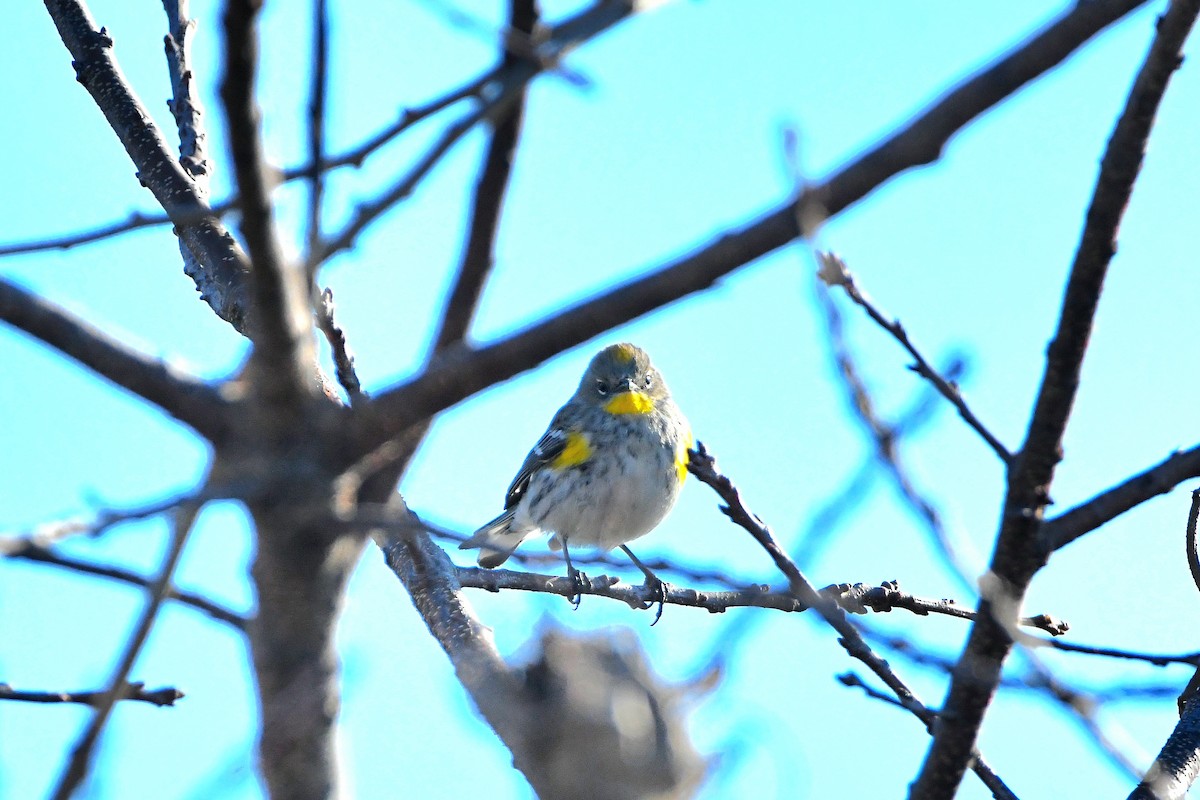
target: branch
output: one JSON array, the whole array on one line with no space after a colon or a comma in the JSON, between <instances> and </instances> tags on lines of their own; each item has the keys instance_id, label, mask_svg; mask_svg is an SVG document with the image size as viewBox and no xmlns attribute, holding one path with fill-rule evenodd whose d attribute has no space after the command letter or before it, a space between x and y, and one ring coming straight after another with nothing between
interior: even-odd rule
<instances>
[{"instance_id":1,"label":"branch","mask_svg":"<svg viewBox=\"0 0 1200 800\"><path fill-rule=\"evenodd\" d=\"M308 110L308 135L310 171L307 176L310 184L308 219L307 248L310 254L314 252L321 238L321 215L325 175L324 154L324 136L328 74L327 56L328 52L329 26L327 0L313 0L313 59Z\"/></svg>"},{"instance_id":2,"label":"branch","mask_svg":"<svg viewBox=\"0 0 1200 800\"><path fill-rule=\"evenodd\" d=\"M251 362L257 373L253 386L261 394L267 413L261 421L270 426L293 427L302 416L309 385L304 371L315 362L309 317L309 282L298 270L288 267L281 253L275 228L260 131L260 112L253 94L258 62L257 19L260 4L254 0L228 0L224 15L225 47L221 93L227 124L229 145L241 202L241 229L253 266L250 282L255 318L250 334L255 344Z\"/></svg>"},{"instance_id":3,"label":"branch","mask_svg":"<svg viewBox=\"0 0 1200 800\"><path fill-rule=\"evenodd\" d=\"M53 794L54 800L68 800L86 777L96 745L116 703L128 683L128 677L147 640L172 583L173 577L199 509L195 504L180 509L173 525L171 542L154 583L146 589L147 600L141 616L126 645L104 695L94 703L95 712L90 723L75 745L68 764L61 776Z\"/></svg>"},{"instance_id":4,"label":"branch","mask_svg":"<svg viewBox=\"0 0 1200 800\"><path fill-rule=\"evenodd\" d=\"M97 564L54 551L31 540L0 540L0 552L6 558L20 559L62 568L89 575L108 579L145 589L151 586L153 579L120 567ZM199 594L178 589L172 586L165 595L166 599L178 602L202 612L214 619L224 623L243 633L248 629L249 621L246 617Z\"/></svg>"},{"instance_id":5,"label":"branch","mask_svg":"<svg viewBox=\"0 0 1200 800\"><path fill-rule=\"evenodd\" d=\"M316 303L315 314L316 323L329 344L332 358L334 362L336 379L346 392L351 405L355 406L368 398L363 391L355 367L355 358L348 345L344 331L336 321L333 291L327 287L321 291Z\"/></svg>"},{"instance_id":6,"label":"branch","mask_svg":"<svg viewBox=\"0 0 1200 800\"><path fill-rule=\"evenodd\" d=\"M4 700L37 703L70 703L87 705L97 709L107 700L109 691L73 692L53 692L19 691L6 684L0 684L0 700ZM148 703L159 707L174 706L176 701L186 696L183 692L173 687L165 687L153 690L145 690L142 682L125 682L118 690L116 700L128 700Z\"/></svg>"},{"instance_id":7,"label":"branch","mask_svg":"<svg viewBox=\"0 0 1200 800\"><path fill-rule=\"evenodd\" d=\"M843 262L831 254L817 253L823 267L817 276L825 283L818 283L818 299L825 315L827 338L840 380L846 392L852 414L862 425L874 446L875 461L882 466L906 506L922 521L936 552L941 558L947 570L968 593L974 594L978 567L970 565L958 551L935 506L915 486L906 467L901 462L896 432L879 418L874 403L860 374L844 334L842 317L828 287L835 279L845 286L851 280ZM937 382L946 383L927 363L926 370L937 378L932 385L940 390Z\"/></svg>"},{"instance_id":8,"label":"branch","mask_svg":"<svg viewBox=\"0 0 1200 800\"><path fill-rule=\"evenodd\" d=\"M1179 722L1169 737L1143 780L1129 796L1129 800L1182 800L1200 773L1200 703L1194 700L1186 705L1181 714Z\"/></svg>"},{"instance_id":9,"label":"branch","mask_svg":"<svg viewBox=\"0 0 1200 800\"><path fill-rule=\"evenodd\" d=\"M189 274L196 283L202 298L222 318L242 331L249 306L243 294L247 268L243 254L205 202L192 179L176 159L154 125L148 122L152 116L135 94L121 72L112 53L112 39L105 29L98 30L82 0L46 0L46 5L64 43L72 55L78 79L90 93L137 168L139 178L152 192L174 223L178 234L201 266L202 271Z\"/></svg>"},{"instance_id":10,"label":"branch","mask_svg":"<svg viewBox=\"0 0 1200 800\"><path fill-rule=\"evenodd\" d=\"M207 197L211 171L206 146L207 137L203 124L203 116L198 94L194 89L190 50L190 36L196 24L188 16L189 0L162 0L168 20L169 32L164 41L173 99L167 102L175 120L180 140L179 152L181 165L194 182L201 197Z\"/></svg>"},{"instance_id":11,"label":"branch","mask_svg":"<svg viewBox=\"0 0 1200 800\"><path fill-rule=\"evenodd\" d=\"M507 51L504 64L487 83L487 99L448 127L411 169L378 197L358 205L351 220L344 228L316 247L311 248L308 268L312 270L339 252L352 247L359 234L379 218L409 196L415 187L462 137L481 121L488 120L497 125L508 117L529 83L543 71L554 66L573 48L603 32L635 12L637 3L630 0L599 0L590 7L546 31L533 52L517 56L514 48ZM471 94L483 97L483 90L475 90ZM531 23L535 20L531 12L527 17Z\"/></svg>"},{"instance_id":12,"label":"branch","mask_svg":"<svg viewBox=\"0 0 1200 800\"><path fill-rule=\"evenodd\" d=\"M802 602L818 611L826 622L840 635L839 643L850 655L863 663L888 686L902 706L921 720L929 730L935 729L934 722L939 716L923 704L883 659L869 647L856 627L845 617L840 608L818 593L782 549L765 523L744 504L739 491L730 479L720 473L714 460L702 443L697 443L697 448L689 452L688 470L699 480L712 488L725 504L719 509L735 523L747 531L768 553L778 568L788 579L792 593ZM978 750L972 746L969 765L997 798L1015 798L1011 791L987 765Z\"/></svg>"},{"instance_id":13,"label":"branch","mask_svg":"<svg viewBox=\"0 0 1200 800\"><path fill-rule=\"evenodd\" d=\"M925 358L911 341L899 320L888 320L859 289L853 276L842 259L834 253L817 251L816 256L820 266L817 277L828 287L840 286L854 303L858 305L911 355L915 363L909 368L928 381L955 407L962 418L993 450L1006 465L1013 463L1013 456L968 407L957 385L944 378Z\"/></svg>"},{"instance_id":14,"label":"branch","mask_svg":"<svg viewBox=\"0 0 1200 800\"><path fill-rule=\"evenodd\" d=\"M1066 290L1057 330L1048 350L1044 374L1024 445L1010 471L1001 525L991 564L993 596L984 598L981 617L974 625L958 668L953 676L943 715L921 770L911 789L912 800L947 800L956 793L988 705L998 682L1002 663L1013 643L1006 624L1019 606L1034 574L1044 565L1049 553L1041 548L1038 532L1062 445L1062 439L1079 384L1079 376L1108 265L1114 253L1117 229L1140 168L1155 115L1171 75L1181 62L1181 47L1200 10L1200 0L1173 1L1161 22L1107 147Z\"/></svg>"},{"instance_id":15,"label":"branch","mask_svg":"<svg viewBox=\"0 0 1200 800\"><path fill-rule=\"evenodd\" d=\"M614 327L715 284L718 279L800 237L796 211L819 205L825 218L833 217L902 171L931 162L955 133L988 109L1067 58L1092 37L1148 0L1114 0L1103 3L1079 3L1028 41L957 86L917 116L912 123L802 195L664 267L576 305L498 342L479 348L459 346L433 362L419 376L378 394L372 414L362 416L350 445L350 462L416 423Z\"/></svg>"},{"instance_id":16,"label":"branch","mask_svg":"<svg viewBox=\"0 0 1200 800\"><path fill-rule=\"evenodd\" d=\"M62 309L0 277L0 319L46 344L115 385L158 407L210 441L219 441L228 435L234 406L215 388L163 362L134 351L121 342Z\"/></svg>"},{"instance_id":17,"label":"branch","mask_svg":"<svg viewBox=\"0 0 1200 800\"><path fill-rule=\"evenodd\" d=\"M1187 479L1200 477L1200 445L1186 451L1174 453L1159 464L1139 474L1044 523L1039 534L1040 546L1049 552L1059 549L1157 495L1165 494Z\"/></svg>"}]
</instances>

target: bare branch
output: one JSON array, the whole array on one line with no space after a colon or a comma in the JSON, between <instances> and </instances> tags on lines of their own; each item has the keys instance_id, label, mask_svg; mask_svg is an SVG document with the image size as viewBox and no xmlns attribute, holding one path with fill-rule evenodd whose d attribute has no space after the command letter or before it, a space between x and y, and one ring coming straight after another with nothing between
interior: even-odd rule
<instances>
[{"instance_id":1,"label":"bare branch","mask_svg":"<svg viewBox=\"0 0 1200 800\"><path fill-rule=\"evenodd\" d=\"M362 417L351 445L352 461L408 427L488 387L534 367L553 356L621 324L715 284L718 279L801 236L796 211L816 204L831 218L902 171L932 161L958 130L1035 78L1053 68L1100 31L1147 1L1143 0L1116 0L1104 3L1079 3L1028 41L969 78L918 115L911 124L801 196L657 270L576 305L498 342L480 348L458 347L446 352L416 378L378 394L373 413Z\"/></svg>"},{"instance_id":2,"label":"bare branch","mask_svg":"<svg viewBox=\"0 0 1200 800\"><path fill-rule=\"evenodd\" d=\"M831 254L817 253L822 265L817 296L825 316L828 343L837 368L837 373L848 397L848 406L874 444L876 462L882 466L904 503L924 524L935 550L940 556L947 570L968 593L975 594L978 567L971 565L958 550L937 509L915 486L906 467L902 462L895 431L879 418L873 401L861 376L844 334L842 316L827 286L833 280L839 281L851 291L853 284L843 262ZM938 392L947 382L926 363L926 369L938 380L930 381Z\"/></svg>"},{"instance_id":3,"label":"bare branch","mask_svg":"<svg viewBox=\"0 0 1200 800\"><path fill-rule=\"evenodd\" d=\"M36 338L105 379L156 406L211 441L219 441L228 434L234 406L217 389L165 363L132 350L123 343L56 306L0 277L0 320Z\"/></svg>"},{"instance_id":4,"label":"bare branch","mask_svg":"<svg viewBox=\"0 0 1200 800\"><path fill-rule=\"evenodd\" d=\"M150 587L154 579L120 567L98 564L57 552L28 539L6 540L0 537L0 552L6 558L20 559L62 568L83 574L104 578L143 588ZM199 594L170 587L165 596L168 600L176 601L206 614L215 620L226 624L245 634L249 623L246 617Z\"/></svg>"},{"instance_id":5,"label":"bare branch","mask_svg":"<svg viewBox=\"0 0 1200 800\"><path fill-rule=\"evenodd\" d=\"M1048 551L1059 549L1155 496L1166 493L1185 480L1200 476L1200 445L1186 451L1174 453L1162 462L1077 506L1045 522L1042 526L1039 536L1041 546Z\"/></svg>"},{"instance_id":6,"label":"bare branch","mask_svg":"<svg viewBox=\"0 0 1200 800\"><path fill-rule=\"evenodd\" d=\"M172 527L172 539L155 580L147 589L147 600L141 616L125 647L104 695L93 704L96 710L90 723L73 748L70 759L60 778L53 794L54 800L68 800L85 778L90 767L93 753L114 706L128 683L128 677L147 640L172 583L173 577L199 509L195 504L180 509Z\"/></svg>"},{"instance_id":7,"label":"bare branch","mask_svg":"<svg viewBox=\"0 0 1200 800\"><path fill-rule=\"evenodd\" d=\"M109 691L71 692L45 692L16 690L7 684L0 684L0 700L40 703L70 703L87 705L97 709L107 698ZM153 690L146 690L142 682L125 682L119 689L116 700L128 700L148 703L159 707L174 706L175 702L185 696L183 692L173 687L165 687Z\"/></svg>"},{"instance_id":8,"label":"bare branch","mask_svg":"<svg viewBox=\"0 0 1200 800\"><path fill-rule=\"evenodd\" d=\"M840 286L855 304L859 305L870 317L894 338L911 355L915 363L909 368L928 381L955 407L962 418L993 450L1006 465L1012 463L1013 455L969 408L957 385L944 378L924 357L912 342L899 320L888 320L858 287L853 276L842 259L832 252L817 252L816 257L821 266L817 275L824 284L831 287Z\"/></svg>"},{"instance_id":9,"label":"bare branch","mask_svg":"<svg viewBox=\"0 0 1200 800\"><path fill-rule=\"evenodd\" d=\"M1200 703L1193 700L1183 708L1180 720L1142 781L1129 796L1129 800L1181 800L1187 796L1187 791L1200 775Z\"/></svg>"},{"instance_id":10,"label":"bare branch","mask_svg":"<svg viewBox=\"0 0 1200 800\"><path fill-rule=\"evenodd\" d=\"M326 97L328 78L328 15L327 0L313 0L313 59L308 110L308 136L310 171L307 176L310 184L308 211L307 249L310 254L314 252L321 238L321 215L325 175L324 152Z\"/></svg>"},{"instance_id":11,"label":"bare branch","mask_svg":"<svg viewBox=\"0 0 1200 800\"><path fill-rule=\"evenodd\" d=\"M168 20L169 32L164 41L173 98L168 104L175 120L180 140L180 163L193 180L201 197L207 197L211 173L206 144L207 135L203 125L203 116L198 94L194 89L191 59L190 38L196 23L189 18L189 0L162 0Z\"/></svg>"},{"instance_id":12,"label":"bare branch","mask_svg":"<svg viewBox=\"0 0 1200 800\"><path fill-rule=\"evenodd\" d=\"M1024 445L1009 473L1002 521L991 565L993 596L985 596L980 618L974 624L960 664L953 677L941 721L911 793L912 800L948 800L956 793L985 713L999 679L1002 662L1013 645L1008 630L1033 575L1044 565L1049 554L1039 546L1038 532L1061 451L1062 439L1079 384L1079 376L1108 265L1115 251L1117 229L1140 168L1155 115L1170 78L1181 62L1181 48L1200 11L1200 0L1174 1L1162 20L1108 144L1062 304L1058 328L1048 350L1045 371Z\"/></svg>"},{"instance_id":13,"label":"bare branch","mask_svg":"<svg viewBox=\"0 0 1200 800\"><path fill-rule=\"evenodd\" d=\"M519 57L510 57L515 51L507 50L505 62L487 83L487 99L447 128L416 164L380 196L359 205L349 223L319 246L311 249L309 260L310 271L342 250L352 247L355 240L370 224L409 196L416 186L454 145L479 122L487 120L497 124L506 119L529 83L545 69L551 68L573 48L604 31L634 13L636 4L628 0L598 0L593 5L549 29L539 39L536 51ZM481 88L470 91L467 96L483 96Z\"/></svg>"},{"instance_id":14,"label":"bare branch","mask_svg":"<svg viewBox=\"0 0 1200 800\"><path fill-rule=\"evenodd\" d=\"M192 179L178 162L154 125L148 123L152 116L135 94L121 72L112 53L113 42L106 30L98 30L82 0L46 0L46 5L64 42L72 55L78 78L91 95L122 143L138 171L138 177L151 191L175 224L177 232L202 267L203 272L190 275L200 290L201 296L219 316L241 330L249 308L243 294L247 268L244 255L206 204Z\"/></svg>"},{"instance_id":15,"label":"bare branch","mask_svg":"<svg viewBox=\"0 0 1200 800\"><path fill-rule=\"evenodd\" d=\"M260 422L287 427L294 426L303 412L310 385L306 373L315 362L308 300L309 281L294 268L289 268L281 253L275 227L260 130L260 113L253 92L258 63L257 18L259 4L251 0L228 0L224 16L225 46L221 96L226 114L229 144L241 201L241 230L254 267L251 274L255 319L250 335L256 345L251 358L259 375L253 383L270 412Z\"/></svg>"},{"instance_id":16,"label":"bare branch","mask_svg":"<svg viewBox=\"0 0 1200 800\"><path fill-rule=\"evenodd\" d=\"M689 453L688 470L717 493L725 504L719 508L732 521L747 531L768 553L776 565L787 578L792 592L799 600L820 613L823 619L840 635L839 643L849 655L863 663L888 686L902 706L921 720L929 730L935 730L934 722L938 715L925 706L884 660L874 653L857 629L846 617L839 606L819 594L782 549L765 523L745 505L736 486L717 469L716 463L701 442ZM968 764L996 797L1015 798L1003 781L987 766L978 750L972 746Z\"/></svg>"},{"instance_id":17,"label":"bare branch","mask_svg":"<svg viewBox=\"0 0 1200 800\"><path fill-rule=\"evenodd\" d=\"M356 372L354 356L349 348L344 331L335 320L335 308L332 289L326 288L321 291L315 310L316 324L329 343L335 367L335 374L339 384L343 387L352 406L361 403L366 397Z\"/></svg>"}]
</instances>

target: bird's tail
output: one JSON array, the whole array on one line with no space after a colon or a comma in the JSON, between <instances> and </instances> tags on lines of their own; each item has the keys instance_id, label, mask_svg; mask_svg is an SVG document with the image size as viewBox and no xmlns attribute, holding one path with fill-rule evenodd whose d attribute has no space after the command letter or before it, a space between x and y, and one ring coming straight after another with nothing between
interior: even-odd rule
<instances>
[{"instance_id":1,"label":"bird's tail","mask_svg":"<svg viewBox=\"0 0 1200 800\"><path fill-rule=\"evenodd\" d=\"M505 562L515 549L532 531L515 530L511 527L515 513L515 508L506 511L474 532L472 536L459 545L459 549L479 548L478 563L481 567L490 569L498 567Z\"/></svg>"}]
</instances>

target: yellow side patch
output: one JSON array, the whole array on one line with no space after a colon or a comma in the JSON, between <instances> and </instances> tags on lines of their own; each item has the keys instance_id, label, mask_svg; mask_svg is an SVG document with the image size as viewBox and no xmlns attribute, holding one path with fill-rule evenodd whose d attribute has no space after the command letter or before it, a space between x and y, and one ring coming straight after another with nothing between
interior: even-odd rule
<instances>
[{"instance_id":1,"label":"yellow side patch","mask_svg":"<svg viewBox=\"0 0 1200 800\"><path fill-rule=\"evenodd\" d=\"M604 405L605 410L614 415L637 414L649 414L654 409L654 402L649 396L641 392L633 391L631 392L623 392L616 395Z\"/></svg>"},{"instance_id":2,"label":"yellow side patch","mask_svg":"<svg viewBox=\"0 0 1200 800\"><path fill-rule=\"evenodd\" d=\"M633 345L624 343L611 346L608 349L619 362L626 363L630 363L634 361L636 356L636 350Z\"/></svg>"},{"instance_id":3,"label":"yellow side patch","mask_svg":"<svg viewBox=\"0 0 1200 800\"><path fill-rule=\"evenodd\" d=\"M675 468L678 479L681 484L685 481L688 473L688 465L690 461L689 451L694 447L694 438L689 430L685 440L677 451L675 461Z\"/></svg>"},{"instance_id":4,"label":"yellow side patch","mask_svg":"<svg viewBox=\"0 0 1200 800\"><path fill-rule=\"evenodd\" d=\"M573 432L567 435L567 442L562 451L551 463L552 469L562 470L582 464L591 457L592 451L587 436L581 433Z\"/></svg>"}]
</instances>

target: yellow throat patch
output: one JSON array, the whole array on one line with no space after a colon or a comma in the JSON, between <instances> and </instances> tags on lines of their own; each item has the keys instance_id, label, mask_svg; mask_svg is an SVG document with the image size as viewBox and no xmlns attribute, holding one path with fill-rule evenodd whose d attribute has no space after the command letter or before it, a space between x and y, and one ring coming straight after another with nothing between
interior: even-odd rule
<instances>
[{"instance_id":1,"label":"yellow throat patch","mask_svg":"<svg viewBox=\"0 0 1200 800\"><path fill-rule=\"evenodd\" d=\"M654 402L649 396L641 392L631 391L617 394L605 404L604 409L609 413L614 415L637 414L649 414L654 408Z\"/></svg>"}]
</instances>

